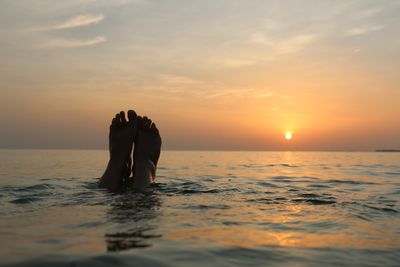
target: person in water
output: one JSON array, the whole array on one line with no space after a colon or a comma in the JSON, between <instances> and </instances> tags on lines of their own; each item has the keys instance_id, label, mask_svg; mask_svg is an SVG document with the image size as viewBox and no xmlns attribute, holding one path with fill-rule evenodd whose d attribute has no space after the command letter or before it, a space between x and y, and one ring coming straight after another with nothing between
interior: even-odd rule
<instances>
[{"instance_id":1,"label":"person in water","mask_svg":"<svg viewBox=\"0 0 400 267\"><path fill-rule=\"evenodd\" d=\"M109 146L110 158L108 164L104 173L100 179L100 186L113 191L118 191L124 188L129 184L135 189L140 190L146 190L155 179L157 163L160 155L161 143L162 143L158 128L149 118L138 116L133 110L129 110L126 119L124 110L116 114L111 123L109 137ZM132 180L129 178L132 173Z\"/></svg>"}]
</instances>

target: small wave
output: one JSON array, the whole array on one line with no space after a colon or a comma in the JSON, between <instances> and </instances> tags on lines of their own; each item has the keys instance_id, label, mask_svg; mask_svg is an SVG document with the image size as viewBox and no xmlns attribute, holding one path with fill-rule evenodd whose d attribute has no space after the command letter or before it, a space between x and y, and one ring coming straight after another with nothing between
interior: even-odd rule
<instances>
[{"instance_id":1,"label":"small wave","mask_svg":"<svg viewBox=\"0 0 400 267\"><path fill-rule=\"evenodd\" d=\"M355 167L368 168L382 168L386 166L382 164L353 164L355 165L351 165Z\"/></svg>"},{"instance_id":2,"label":"small wave","mask_svg":"<svg viewBox=\"0 0 400 267\"><path fill-rule=\"evenodd\" d=\"M97 181L92 181L88 182L84 182L80 183L83 188L92 190L94 189L98 189L99 187L99 185Z\"/></svg>"},{"instance_id":3,"label":"small wave","mask_svg":"<svg viewBox=\"0 0 400 267\"><path fill-rule=\"evenodd\" d=\"M328 180L325 182L330 183L343 184L360 185L372 185L377 183L369 182L361 181L347 180L331 179L333 180Z\"/></svg>"},{"instance_id":4,"label":"small wave","mask_svg":"<svg viewBox=\"0 0 400 267\"><path fill-rule=\"evenodd\" d=\"M3 186L0 190L1 191L12 195L19 196L23 194L32 194L32 193L41 195L46 196L52 195L52 191L53 192L58 189L65 189L66 187L61 185L57 185L45 183L41 184L40 184L25 186Z\"/></svg>"},{"instance_id":5,"label":"small wave","mask_svg":"<svg viewBox=\"0 0 400 267\"><path fill-rule=\"evenodd\" d=\"M107 224L107 222L97 221L93 221L95 222L87 222L75 225L74 227L79 228L77 229L82 228L94 228Z\"/></svg>"},{"instance_id":6,"label":"small wave","mask_svg":"<svg viewBox=\"0 0 400 267\"><path fill-rule=\"evenodd\" d=\"M55 189L55 186L51 184L45 183L44 184L30 185L32 186L21 187L15 190L18 191L29 191L40 190Z\"/></svg>"},{"instance_id":7,"label":"small wave","mask_svg":"<svg viewBox=\"0 0 400 267\"><path fill-rule=\"evenodd\" d=\"M238 165L245 168L263 168L270 167L281 166L285 166L282 164L240 164L242 165ZM287 165L289 165L288 163Z\"/></svg>"},{"instance_id":8,"label":"small wave","mask_svg":"<svg viewBox=\"0 0 400 267\"><path fill-rule=\"evenodd\" d=\"M184 194L216 194L222 192L218 189L203 190L187 189L182 189L184 190L180 190L179 193Z\"/></svg>"},{"instance_id":9,"label":"small wave","mask_svg":"<svg viewBox=\"0 0 400 267\"><path fill-rule=\"evenodd\" d=\"M332 204L336 203L336 198L331 196L328 194L319 195L314 193L300 193L299 195L298 193L298 198L295 198L290 201L295 202L305 202L310 203L314 205L325 205Z\"/></svg>"},{"instance_id":10,"label":"small wave","mask_svg":"<svg viewBox=\"0 0 400 267\"><path fill-rule=\"evenodd\" d=\"M385 172L386 175L394 175L395 176L400 175L400 172Z\"/></svg>"},{"instance_id":11,"label":"small wave","mask_svg":"<svg viewBox=\"0 0 400 267\"><path fill-rule=\"evenodd\" d=\"M400 189L396 190L395 190L388 193L388 194L393 195L400 195Z\"/></svg>"},{"instance_id":12,"label":"small wave","mask_svg":"<svg viewBox=\"0 0 400 267\"><path fill-rule=\"evenodd\" d=\"M227 192L236 192L240 189L231 187L232 188L206 188L209 186L205 186L200 183L198 183L190 181L186 181L182 183L158 184L153 185L153 188L158 190L159 191L164 193L183 194L215 194ZM204 181L203 178L202 181ZM209 181L206 182L209 183Z\"/></svg>"},{"instance_id":13,"label":"small wave","mask_svg":"<svg viewBox=\"0 0 400 267\"><path fill-rule=\"evenodd\" d=\"M240 222L228 221L223 221L222 224L228 226L237 226L242 224Z\"/></svg>"},{"instance_id":14,"label":"small wave","mask_svg":"<svg viewBox=\"0 0 400 267\"><path fill-rule=\"evenodd\" d=\"M365 204L363 206L371 209L385 212L398 213L398 211L394 209L386 207L378 207Z\"/></svg>"},{"instance_id":15,"label":"small wave","mask_svg":"<svg viewBox=\"0 0 400 267\"><path fill-rule=\"evenodd\" d=\"M158 234L154 234L146 233L152 228L144 228L142 229L132 229L126 232L121 232L109 233L105 234L107 245L107 250L112 252L115 251L120 251L137 248L144 248L152 246L148 242L147 244L146 240L163 237Z\"/></svg>"},{"instance_id":16,"label":"small wave","mask_svg":"<svg viewBox=\"0 0 400 267\"><path fill-rule=\"evenodd\" d=\"M215 164L209 164L208 167L212 167L215 168L220 166L216 164Z\"/></svg>"},{"instance_id":17,"label":"small wave","mask_svg":"<svg viewBox=\"0 0 400 267\"><path fill-rule=\"evenodd\" d=\"M160 170L168 170L170 169L164 166L158 166L157 169Z\"/></svg>"},{"instance_id":18,"label":"small wave","mask_svg":"<svg viewBox=\"0 0 400 267\"><path fill-rule=\"evenodd\" d=\"M317 198L322 197L316 194L310 193L302 193L304 194L299 194L300 197L311 198Z\"/></svg>"},{"instance_id":19,"label":"small wave","mask_svg":"<svg viewBox=\"0 0 400 267\"><path fill-rule=\"evenodd\" d=\"M324 205L335 204L336 202L335 200L321 199L316 199L310 198L312 199L302 198L296 198L291 200L294 202L305 202L310 203L314 205Z\"/></svg>"},{"instance_id":20,"label":"small wave","mask_svg":"<svg viewBox=\"0 0 400 267\"><path fill-rule=\"evenodd\" d=\"M297 177L283 176L273 176L275 177L271 177L270 179L277 182L285 183L289 183L296 182L295 180L291 180Z\"/></svg>"},{"instance_id":21,"label":"small wave","mask_svg":"<svg viewBox=\"0 0 400 267\"><path fill-rule=\"evenodd\" d=\"M186 209L201 210L218 209L228 209L232 208L228 205L221 204L211 205L206 205L203 204L199 205L190 205L185 207Z\"/></svg>"},{"instance_id":22,"label":"small wave","mask_svg":"<svg viewBox=\"0 0 400 267\"><path fill-rule=\"evenodd\" d=\"M23 198L18 198L14 200L10 201L10 203L17 204L27 204L38 201L42 200L42 198L36 197L21 197Z\"/></svg>"},{"instance_id":23,"label":"small wave","mask_svg":"<svg viewBox=\"0 0 400 267\"><path fill-rule=\"evenodd\" d=\"M274 176L270 178L276 180L285 179L290 179L295 178L297 177L287 176Z\"/></svg>"},{"instance_id":24,"label":"small wave","mask_svg":"<svg viewBox=\"0 0 400 267\"><path fill-rule=\"evenodd\" d=\"M245 201L251 203L270 204L279 204L280 202L270 198L258 198L256 199L249 199Z\"/></svg>"},{"instance_id":25,"label":"small wave","mask_svg":"<svg viewBox=\"0 0 400 267\"><path fill-rule=\"evenodd\" d=\"M282 163L284 164L280 164L280 166L293 168L297 168L300 166L290 164Z\"/></svg>"},{"instance_id":26,"label":"small wave","mask_svg":"<svg viewBox=\"0 0 400 267\"><path fill-rule=\"evenodd\" d=\"M272 180L278 182L287 183L298 182L302 182L306 183L313 182L321 180L318 178L307 176L287 176L281 175L283 176L273 176L269 178Z\"/></svg>"},{"instance_id":27,"label":"small wave","mask_svg":"<svg viewBox=\"0 0 400 267\"><path fill-rule=\"evenodd\" d=\"M331 186L320 184L310 184L312 185L308 185L308 187L319 188L331 188Z\"/></svg>"},{"instance_id":28,"label":"small wave","mask_svg":"<svg viewBox=\"0 0 400 267\"><path fill-rule=\"evenodd\" d=\"M263 182L258 182L257 184L264 187L278 188L281 187L275 184L270 183L262 181Z\"/></svg>"}]
</instances>

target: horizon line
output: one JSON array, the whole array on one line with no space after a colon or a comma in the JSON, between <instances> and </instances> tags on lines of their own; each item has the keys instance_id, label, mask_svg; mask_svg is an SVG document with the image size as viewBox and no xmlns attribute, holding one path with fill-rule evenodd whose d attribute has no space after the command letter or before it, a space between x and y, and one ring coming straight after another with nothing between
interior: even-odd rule
<instances>
[{"instance_id":1,"label":"horizon line","mask_svg":"<svg viewBox=\"0 0 400 267\"><path fill-rule=\"evenodd\" d=\"M261 150L253 149L172 149L168 148L166 149L160 149L163 151L173 151L204 152L374 152L378 153L393 152L400 152L400 149L395 149L391 148L385 149L343 149L300 149L296 150L274 149L269 150L267 149L259 149ZM0 147L0 150L71 150L92 151L90 150L97 151L95 150L104 151L108 151L108 148L18 148Z\"/></svg>"}]
</instances>

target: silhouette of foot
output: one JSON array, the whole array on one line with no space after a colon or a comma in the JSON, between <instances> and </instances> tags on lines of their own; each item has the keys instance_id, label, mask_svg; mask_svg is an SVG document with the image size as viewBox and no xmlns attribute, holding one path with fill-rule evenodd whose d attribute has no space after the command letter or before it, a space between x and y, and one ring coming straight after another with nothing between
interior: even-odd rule
<instances>
[{"instance_id":1,"label":"silhouette of foot","mask_svg":"<svg viewBox=\"0 0 400 267\"><path fill-rule=\"evenodd\" d=\"M100 185L111 190L118 190L123 184L125 179L129 177L131 168L132 161L130 156L137 131L137 116L135 112L129 109L128 114L128 121L126 120L125 113L122 111L114 117L110 126L109 143L110 159L107 168L100 181Z\"/></svg>"},{"instance_id":2,"label":"silhouette of foot","mask_svg":"<svg viewBox=\"0 0 400 267\"><path fill-rule=\"evenodd\" d=\"M135 112L129 109L128 114L128 121L126 120L125 113L122 111L114 117L110 126L109 143L110 159L116 159L121 160L121 158L125 159L125 163L130 165L132 161L130 155L133 146L133 142L135 138L137 130L137 116ZM126 170L129 177L130 173L130 170Z\"/></svg>"},{"instance_id":3,"label":"silhouette of foot","mask_svg":"<svg viewBox=\"0 0 400 267\"><path fill-rule=\"evenodd\" d=\"M156 126L151 120L146 117L138 117L138 127L137 134L135 140L135 147L133 155L134 161L132 172L134 173L133 186L136 189L144 189L148 187L154 180L156 175L156 169L158 161L160 155L161 143L162 143L158 128Z\"/></svg>"}]
</instances>

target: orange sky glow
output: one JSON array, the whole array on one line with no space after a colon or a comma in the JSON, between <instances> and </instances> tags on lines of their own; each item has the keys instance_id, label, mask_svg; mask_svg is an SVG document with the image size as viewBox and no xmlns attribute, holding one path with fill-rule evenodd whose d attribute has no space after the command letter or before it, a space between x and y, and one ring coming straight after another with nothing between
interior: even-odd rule
<instances>
[{"instance_id":1,"label":"orange sky glow","mask_svg":"<svg viewBox=\"0 0 400 267\"><path fill-rule=\"evenodd\" d=\"M35 2L3 1L0 8L0 148L107 148L107 130L112 116L121 110L134 109L139 113L151 117L159 127L163 138L164 149L280 150L370 150L382 148L400 148L400 74L400 40L398 34L400 3L396 1L298 1L167 1L104 1L100 0L46 1ZM292 132L293 138L289 141L285 139L285 132Z\"/></svg>"}]
</instances>

